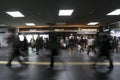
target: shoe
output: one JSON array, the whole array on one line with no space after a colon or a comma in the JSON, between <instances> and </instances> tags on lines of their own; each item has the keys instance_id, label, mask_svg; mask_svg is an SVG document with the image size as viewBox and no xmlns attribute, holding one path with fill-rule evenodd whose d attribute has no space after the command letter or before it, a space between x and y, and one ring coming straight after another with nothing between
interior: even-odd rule
<instances>
[{"instance_id":1,"label":"shoe","mask_svg":"<svg viewBox=\"0 0 120 80\"><path fill-rule=\"evenodd\" d=\"M107 68L112 69L113 69L113 66L110 66Z\"/></svg>"},{"instance_id":2,"label":"shoe","mask_svg":"<svg viewBox=\"0 0 120 80\"><path fill-rule=\"evenodd\" d=\"M11 67L11 65L12 64L8 63L5 65Z\"/></svg>"},{"instance_id":3,"label":"shoe","mask_svg":"<svg viewBox=\"0 0 120 80\"><path fill-rule=\"evenodd\" d=\"M36 55L39 55L39 53L36 53Z\"/></svg>"}]
</instances>

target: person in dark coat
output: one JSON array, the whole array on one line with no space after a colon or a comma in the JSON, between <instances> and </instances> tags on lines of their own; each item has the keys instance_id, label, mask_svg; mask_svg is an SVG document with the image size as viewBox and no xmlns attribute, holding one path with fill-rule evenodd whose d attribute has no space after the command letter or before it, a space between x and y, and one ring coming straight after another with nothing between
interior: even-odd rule
<instances>
[{"instance_id":1,"label":"person in dark coat","mask_svg":"<svg viewBox=\"0 0 120 80\"><path fill-rule=\"evenodd\" d=\"M80 52L83 52L84 50L84 40L82 35L81 38L79 42L79 44L81 47Z\"/></svg>"},{"instance_id":2,"label":"person in dark coat","mask_svg":"<svg viewBox=\"0 0 120 80\"><path fill-rule=\"evenodd\" d=\"M26 58L28 55L28 42L26 36L24 36L24 39L21 44L21 50L25 53L23 54Z\"/></svg>"},{"instance_id":3,"label":"person in dark coat","mask_svg":"<svg viewBox=\"0 0 120 80\"><path fill-rule=\"evenodd\" d=\"M50 59L50 67L48 68L53 69L54 66L55 56L57 56L59 51L59 46L60 44L57 40L57 36L53 35L52 34L52 38L50 40L50 48L51 52Z\"/></svg>"},{"instance_id":4,"label":"person in dark coat","mask_svg":"<svg viewBox=\"0 0 120 80\"><path fill-rule=\"evenodd\" d=\"M14 58L18 58L17 59L22 65L25 64L20 58L21 55L20 50L21 45L18 35L15 35L15 30L14 29L10 29L10 33L11 32L9 37L8 38L8 43L10 43L12 48L12 51L8 61L7 66L11 66L11 62L12 62Z\"/></svg>"},{"instance_id":5,"label":"person in dark coat","mask_svg":"<svg viewBox=\"0 0 120 80\"><path fill-rule=\"evenodd\" d=\"M73 50L75 41L74 42L74 38L73 35L69 41L69 45L71 49L72 50Z\"/></svg>"},{"instance_id":6,"label":"person in dark coat","mask_svg":"<svg viewBox=\"0 0 120 80\"><path fill-rule=\"evenodd\" d=\"M98 61L98 58L106 57L104 58L109 60L109 67L107 68L112 69L113 69L113 61L111 55L111 51L110 53L111 48L110 37L106 34L104 34L102 40L101 39L100 43L99 53L95 61L94 67L95 66L97 61Z\"/></svg>"},{"instance_id":7,"label":"person in dark coat","mask_svg":"<svg viewBox=\"0 0 120 80\"><path fill-rule=\"evenodd\" d=\"M40 43L40 36L37 36L36 43L36 55L40 54L39 53L40 47L41 46Z\"/></svg>"},{"instance_id":8,"label":"person in dark coat","mask_svg":"<svg viewBox=\"0 0 120 80\"><path fill-rule=\"evenodd\" d=\"M45 49L49 49L50 45L49 47L49 40L50 39L46 38L45 45Z\"/></svg>"}]
</instances>

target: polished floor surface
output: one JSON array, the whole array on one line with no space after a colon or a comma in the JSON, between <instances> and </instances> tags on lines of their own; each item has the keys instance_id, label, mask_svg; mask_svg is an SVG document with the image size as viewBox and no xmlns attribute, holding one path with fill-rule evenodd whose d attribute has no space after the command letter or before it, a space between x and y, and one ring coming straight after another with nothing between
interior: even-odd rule
<instances>
[{"instance_id":1,"label":"polished floor surface","mask_svg":"<svg viewBox=\"0 0 120 80\"><path fill-rule=\"evenodd\" d=\"M79 51L75 50L72 51L68 50L62 50L60 51L60 55L55 57L55 65L53 69L48 69L50 62L49 63L50 59L47 55L49 55L50 52L47 50L40 50L40 51L39 55L36 55L35 51L31 51L31 49L29 49L29 57L28 57L26 62L27 66L21 66L15 59L12 63L12 67L7 67L6 65L9 55L9 49L7 48L0 48L0 80L119 80L120 78L120 53L114 53L113 55L114 65L114 69L111 70L107 68L109 64L107 60L101 61L97 63L96 70L95 68L94 70L92 66L94 57L91 51L90 55L88 55L87 56L86 51L80 53Z\"/></svg>"}]
</instances>

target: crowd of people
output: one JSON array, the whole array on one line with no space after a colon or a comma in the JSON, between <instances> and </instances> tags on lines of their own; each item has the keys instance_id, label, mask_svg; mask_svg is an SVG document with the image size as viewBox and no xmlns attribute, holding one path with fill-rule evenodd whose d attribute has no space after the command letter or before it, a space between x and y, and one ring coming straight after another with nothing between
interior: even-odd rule
<instances>
[{"instance_id":1,"label":"crowd of people","mask_svg":"<svg viewBox=\"0 0 120 80\"><path fill-rule=\"evenodd\" d=\"M8 61L7 66L11 66L11 63L14 58L18 58L17 59L23 66L24 64L24 60L23 62L20 58L20 56L26 57L29 56L28 49L28 47L31 47L34 52L34 48L36 48L36 55L39 55L40 49L46 48L44 49L50 49L51 51L50 59L51 65L50 63L50 68L53 68L54 62L54 56L58 55L59 49L68 49L68 48L72 50L76 49L77 48L80 53L84 51L84 49L88 48L87 49L87 53L85 53L89 55L90 51L93 51L94 55L96 55L96 57L94 61L95 62L94 65L95 66L97 62L100 59L98 58L103 58L109 60L110 66L108 68L112 69L113 67L113 62L111 53L118 52L119 48L118 42L119 44L119 39L117 37L109 35L110 34L103 34L99 36L99 38L93 36L83 37L85 36L77 37L72 36L63 38L63 37L58 38L57 36L53 35L52 35L50 39L46 38L47 39L42 39L44 38L38 35L35 41L34 37L31 38L30 42L29 44L26 38L26 36L24 36L24 40L22 41L20 41L19 36L20 35L16 35L14 30L10 30L11 33L10 34L8 38L8 41L7 42L12 45L11 48L12 46L12 51Z\"/></svg>"}]
</instances>

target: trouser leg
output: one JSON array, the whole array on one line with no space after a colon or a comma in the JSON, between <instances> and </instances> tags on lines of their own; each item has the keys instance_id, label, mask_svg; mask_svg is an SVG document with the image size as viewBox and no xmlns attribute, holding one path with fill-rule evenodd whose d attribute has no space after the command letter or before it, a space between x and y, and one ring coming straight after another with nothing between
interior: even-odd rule
<instances>
[{"instance_id":1,"label":"trouser leg","mask_svg":"<svg viewBox=\"0 0 120 80\"><path fill-rule=\"evenodd\" d=\"M113 62L112 58L109 58L109 61L110 67L113 67Z\"/></svg>"},{"instance_id":2,"label":"trouser leg","mask_svg":"<svg viewBox=\"0 0 120 80\"><path fill-rule=\"evenodd\" d=\"M40 54L39 53L39 47L36 47L36 55Z\"/></svg>"},{"instance_id":3,"label":"trouser leg","mask_svg":"<svg viewBox=\"0 0 120 80\"><path fill-rule=\"evenodd\" d=\"M51 56L50 64L50 68L53 68L54 64L54 56Z\"/></svg>"},{"instance_id":4,"label":"trouser leg","mask_svg":"<svg viewBox=\"0 0 120 80\"><path fill-rule=\"evenodd\" d=\"M8 61L7 66L11 66L11 64L12 60L16 57L13 55L11 55Z\"/></svg>"},{"instance_id":5,"label":"trouser leg","mask_svg":"<svg viewBox=\"0 0 120 80\"><path fill-rule=\"evenodd\" d=\"M95 56L97 54L97 50L96 52L95 47L92 46L92 50L94 53Z\"/></svg>"},{"instance_id":6,"label":"trouser leg","mask_svg":"<svg viewBox=\"0 0 120 80\"><path fill-rule=\"evenodd\" d=\"M89 54L90 50L90 46L88 46L88 49L87 54Z\"/></svg>"},{"instance_id":7,"label":"trouser leg","mask_svg":"<svg viewBox=\"0 0 120 80\"><path fill-rule=\"evenodd\" d=\"M20 57L19 55L17 58L17 60L18 62L23 65L26 64L24 62Z\"/></svg>"}]
</instances>

